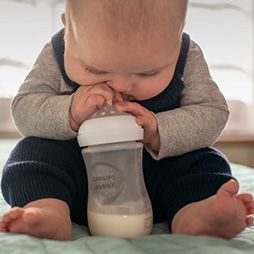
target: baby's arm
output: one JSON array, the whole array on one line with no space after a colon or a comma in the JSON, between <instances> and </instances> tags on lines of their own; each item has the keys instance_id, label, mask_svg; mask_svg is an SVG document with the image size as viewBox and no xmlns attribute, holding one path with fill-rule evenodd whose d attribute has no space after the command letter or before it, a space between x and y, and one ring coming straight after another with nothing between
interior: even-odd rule
<instances>
[{"instance_id":1,"label":"baby's arm","mask_svg":"<svg viewBox=\"0 0 254 254\"><path fill-rule=\"evenodd\" d=\"M70 139L76 137L80 125L91 115L95 112L107 101L115 101L122 100L120 93L115 92L105 83L100 83L89 86L80 86L74 94L71 87L62 80L60 71L58 67L51 43L48 43L44 48L34 64L33 68L20 88L18 93L14 98L12 102L12 114L17 127L24 136L33 136L63 140Z\"/></svg>"},{"instance_id":2,"label":"baby's arm","mask_svg":"<svg viewBox=\"0 0 254 254\"><path fill-rule=\"evenodd\" d=\"M160 148L158 154L156 154L150 151L154 158L159 159L171 156L176 156L194 150L212 145L220 135L228 119L229 112L227 104L224 97L210 75L208 68L201 50L195 42L191 42L186 64L183 78L185 86L181 99L181 107L173 110L156 114L160 139Z\"/></svg>"},{"instance_id":3,"label":"baby's arm","mask_svg":"<svg viewBox=\"0 0 254 254\"><path fill-rule=\"evenodd\" d=\"M24 136L34 136L46 138L60 139L62 140L74 138L77 134L71 129L69 121L69 110L72 98L71 93L72 93L71 88L66 87L64 90L61 86L61 75L53 51L51 43L48 43L43 49L36 61L31 71L20 88L18 93L14 98L12 102L12 112L13 118L18 129Z\"/></svg>"}]
</instances>

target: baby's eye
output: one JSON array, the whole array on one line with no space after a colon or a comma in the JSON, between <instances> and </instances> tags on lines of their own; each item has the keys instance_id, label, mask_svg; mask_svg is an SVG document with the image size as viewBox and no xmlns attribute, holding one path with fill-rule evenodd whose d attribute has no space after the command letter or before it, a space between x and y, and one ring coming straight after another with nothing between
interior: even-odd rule
<instances>
[{"instance_id":1,"label":"baby's eye","mask_svg":"<svg viewBox=\"0 0 254 254\"><path fill-rule=\"evenodd\" d=\"M105 75L106 73L107 72L103 72L91 69L87 68L85 68L86 71L93 74L98 75Z\"/></svg>"},{"instance_id":2,"label":"baby's eye","mask_svg":"<svg viewBox=\"0 0 254 254\"><path fill-rule=\"evenodd\" d=\"M142 73L138 74L139 76L146 77L150 77L155 76L159 74L159 71L153 71L155 72L147 73Z\"/></svg>"}]
</instances>

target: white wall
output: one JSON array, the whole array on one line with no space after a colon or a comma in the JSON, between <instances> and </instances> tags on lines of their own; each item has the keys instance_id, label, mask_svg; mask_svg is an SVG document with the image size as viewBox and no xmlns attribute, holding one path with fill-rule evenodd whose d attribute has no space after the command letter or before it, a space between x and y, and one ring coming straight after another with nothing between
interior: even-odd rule
<instances>
[{"instance_id":1,"label":"white wall","mask_svg":"<svg viewBox=\"0 0 254 254\"><path fill-rule=\"evenodd\" d=\"M11 99L9 98L1 98L0 101L0 137L18 137L19 135L13 122L11 116L10 111L10 107Z\"/></svg>"}]
</instances>

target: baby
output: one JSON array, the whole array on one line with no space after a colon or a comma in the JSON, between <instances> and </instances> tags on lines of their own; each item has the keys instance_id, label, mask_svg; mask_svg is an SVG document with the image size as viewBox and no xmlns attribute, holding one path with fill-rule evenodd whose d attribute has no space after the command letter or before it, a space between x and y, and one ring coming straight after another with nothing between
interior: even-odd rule
<instances>
[{"instance_id":1,"label":"baby","mask_svg":"<svg viewBox=\"0 0 254 254\"><path fill-rule=\"evenodd\" d=\"M65 29L54 36L51 43L46 45L13 101L12 111L15 122L19 130L26 136L14 149L5 165L1 185L4 198L13 207L3 215L0 225L0 232L23 233L39 237L60 240L71 240L72 222L87 225L86 211L87 207L87 179L85 168L76 137L80 125L109 100L120 111L128 112L135 116L137 123L143 127L145 133L143 142L145 146L143 163L145 183L152 203L155 222L167 221L171 232L184 234L216 236L229 239L235 236L254 221L250 216L254 212L254 203L252 195L248 193L238 194L239 186L232 176L228 162L220 152L212 148L208 148L219 136L227 121L228 111L224 98L212 80L200 49L183 31L188 0L66 0L66 12L62 17Z\"/></svg>"}]
</instances>

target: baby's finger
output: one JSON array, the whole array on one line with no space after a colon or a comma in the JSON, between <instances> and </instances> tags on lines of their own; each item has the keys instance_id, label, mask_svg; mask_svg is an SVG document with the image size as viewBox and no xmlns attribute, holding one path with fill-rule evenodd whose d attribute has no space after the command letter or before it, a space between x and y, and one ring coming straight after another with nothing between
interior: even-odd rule
<instances>
[{"instance_id":1,"label":"baby's finger","mask_svg":"<svg viewBox=\"0 0 254 254\"><path fill-rule=\"evenodd\" d=\"M145 109L137 103L133 102L125 101L121 102L117 102L115 105L115 106L117 110L129 113L135 116L141 116L146 114Z\"/></svg>"},{"instance_id":2,"label":"baby's finger","mask_svg":"<svg viewBox=\"0 0 254 254\"><path fill-rule=\"evenodd\" d=\"M104 97L106 101L113 101L114 95L115 97L115 92L109 87L105 84L98 84L100 85L95 85L90 87L89 91L87 93L88 96L95 95L100 95Z\"/></svg>"},{"instance_id":3,"label":"baby's finger","mask_svg":"<svg viewBox=\"0 0 254 254\"><path fill-rule=\"evenodd\" d=\"M115 102L122 102L123 101L123 97L121 93L117 92L115 92L114 101Z\"/></svg>"},{"instance_id":4,"label":"baby's finger","mask_svg":"<svg viewBox=\"0 0 254 254\"><path fill-rule=\"evenodd\" d=\"M106 101L111 101L109 100L105 100L107 99L103 96L99 94L94 94L90 96L87 98L86 109L87 113L88 111L89 116L99 109L104 105Z\"/></svg>"},{"instance_id":5,"label":"baby's finger","mask_svg":"<svg viewBox=\"0 0 254 254\"><path fill-rule=\"evenodd\" d=\"M142 126L142 127L146 129L147 133L148 132L151 130L153 130L153 125L151 121L151 119L146 116L137 116L136 119L137 123Z\"/></svg>"},{"instance_id":6,"label":"baby's finger","mask_svg":"<svg viewBox=\"0 0 254 254\"><path fill-rule=\"evenodd\" d=\"M137 124L138 124L143 127L148 125L147 120L148 119L144 116L137 116L136 119Z\"/></svg>"}]
</instances>

